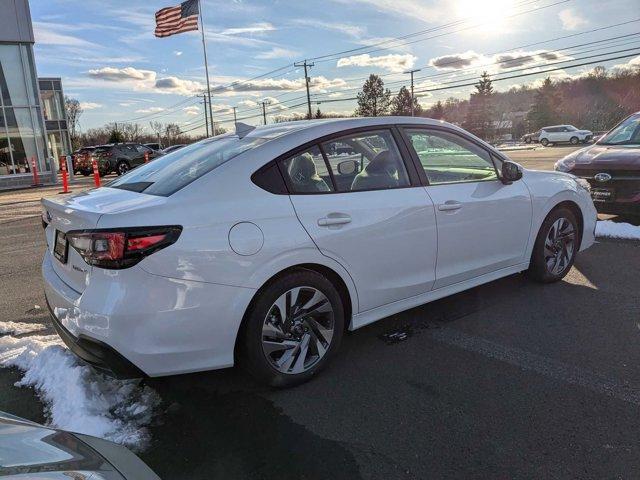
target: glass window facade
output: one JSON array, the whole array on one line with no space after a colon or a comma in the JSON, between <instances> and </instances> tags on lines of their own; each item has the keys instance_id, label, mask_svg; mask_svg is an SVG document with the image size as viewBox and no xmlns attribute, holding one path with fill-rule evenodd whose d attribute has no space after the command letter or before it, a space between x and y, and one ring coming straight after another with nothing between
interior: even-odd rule
<instances>
[{"instance_id":1,"label":"glass window facade","mask_svg":"<svg viewBox=\"0 0 640 480\"><path fill-rule=\"evenodd\" d=\"M72 153L64 106L64 96L60 79L38 79L41 101L45 122L45 126L48 143L47 155L55 159L59 159L62 155L68 155Z\"/></svg>"},{"instance_id":2,"label":"glass window facade","mask_svg":"<svg viewBox=\"0 0 640 480\"><path fill-rule=\"evenodd\" d=\"M40 171L50 170L50 165L45 155L46 146L42 116L39 104L35 70L33 59L32 46L27 44L0 44L0 175L9 175L31 173L31 160L36 160Z\"/></svg>"}]
</instances>

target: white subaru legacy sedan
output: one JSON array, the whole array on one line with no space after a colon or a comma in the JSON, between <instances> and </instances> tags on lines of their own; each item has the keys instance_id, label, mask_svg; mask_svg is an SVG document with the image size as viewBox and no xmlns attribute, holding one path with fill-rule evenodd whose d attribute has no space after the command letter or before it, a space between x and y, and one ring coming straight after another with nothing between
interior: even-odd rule
<instances>
[{"instance_id":1,"label":"white subaru legacy sedan","mask_svg":"<svg viewBox=\"0 0 640 480\"><path fill-rule=\"evenodd\" d=\"M403 117L371 118L307 121L254 128L238 124L237 132L201 141L159 158L132 171L104 187L75 195L43 199L43 218L48 246L42 266L47 301L56 330L72 351L94 366L124 377L160 376L242 365L259 379L273 386L289 386L311 378L335 355L346 329L353 330L390 315L525 270L534 281L553 282L564 278L578 253L593 244L596 212L583 181L563 172L526 171L486 143L455 126L440 121Z\"/></svg>"}]
</instances>

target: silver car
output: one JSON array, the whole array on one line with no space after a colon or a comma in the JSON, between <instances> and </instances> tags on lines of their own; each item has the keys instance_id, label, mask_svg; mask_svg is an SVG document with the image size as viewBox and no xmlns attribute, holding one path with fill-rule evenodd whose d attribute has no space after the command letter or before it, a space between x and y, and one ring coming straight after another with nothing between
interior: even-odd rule
<instances>
[{"instance_id":1,"label":"silver car","mask_svg":"<svg viewBox=\"0 0 640 480\"><path fill-rule=\"evenodd\" d=\"M111 480L159 480L158 476L135 455L125 447L91 436L53 429L0 411L0 476L11 479L68 480L72 479Z\"/></svg>"}]
</instances>

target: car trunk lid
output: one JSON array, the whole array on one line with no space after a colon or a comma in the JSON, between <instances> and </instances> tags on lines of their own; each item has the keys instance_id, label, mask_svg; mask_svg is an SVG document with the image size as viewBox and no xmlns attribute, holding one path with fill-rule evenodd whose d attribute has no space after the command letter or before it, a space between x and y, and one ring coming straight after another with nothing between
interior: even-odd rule
<instances>
[{"instance_id":1,"label":"car trunk lid","mask_svg":"<svg viewBox=\"0 0 640 480\"><path fill-rule=\"evenodd\" d=\"M51 197L42 199L43 217L48 224L46 231L47 243L49 251L53 257L53 268L57 275L70 287L79 293L83 292L88 282L93 267L86 263L79 253L66 242L66 234L71 231L96 229L101 217L106 214L114 214L135 209L143 208L149 205L165 201L164 197L151 196L131 191L111 188L102 188L72 196L58 197Z\"/></svg>"}]
</instances>

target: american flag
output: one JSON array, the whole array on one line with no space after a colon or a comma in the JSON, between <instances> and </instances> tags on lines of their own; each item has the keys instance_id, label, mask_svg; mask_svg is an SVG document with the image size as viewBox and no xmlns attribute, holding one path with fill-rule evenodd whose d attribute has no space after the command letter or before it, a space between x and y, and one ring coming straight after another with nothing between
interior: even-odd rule
<instances>
[{"instance_id":1,"label":"american flag","mask_svg":"<svg viewBox=\"0 0 640 480\"><path fill-rule=\"evenodd\" d=\"M155 13L156 22L155 37L164 37L188 31L198 30L198 21L199 7L198 0L187 0L177 6L164 8Z\"/></svg>"}]
</instances>

